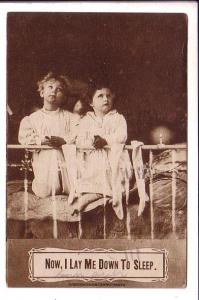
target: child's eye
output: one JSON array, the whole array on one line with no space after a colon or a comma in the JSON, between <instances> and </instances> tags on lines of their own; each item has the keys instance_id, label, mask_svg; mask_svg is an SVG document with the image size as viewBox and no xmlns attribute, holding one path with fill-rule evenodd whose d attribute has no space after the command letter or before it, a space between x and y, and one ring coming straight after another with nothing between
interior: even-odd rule
<instances>
[{"instance_id":1,"label":"child's eye","mask_svg":"<svg viewBox=\"0 0 199 300\"><path fill-rule=\"evenodd\" d=\"M62 92L64 90L61 88L57 88L57 92Z\"/></svg>"},{"instance_id":2,"label":"child's eye","mask_svg":"<svg viewBox=\"0 0 199 300\"><path fill-rule=\"evenodd\" d=\"M51 85L49 85L48 88L51 89L54 87Z\"/></svg>"}]
</instances>

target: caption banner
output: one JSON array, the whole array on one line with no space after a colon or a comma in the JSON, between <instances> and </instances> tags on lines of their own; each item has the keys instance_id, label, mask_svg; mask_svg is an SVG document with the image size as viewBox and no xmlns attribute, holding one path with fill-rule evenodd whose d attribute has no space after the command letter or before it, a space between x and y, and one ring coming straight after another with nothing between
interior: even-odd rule
<instances>
[{"instance_id":1,"label":"caption banner","mask_svg":"<svg viewBox=\"0 0 199 300\"><path fill-rule=\"evenodd\" d=\"M76 250L78 251L53 248L43 248L41 249L31 249L29 252L29 280L34 281L53 282L67 280L100 281L107 281L111 282L117 280L128 280L144 282L161 281L166 281L168 278L168 254L167 250L163 249L144 248L140 249L119 251L112 249L90 249Z\"/></svg>"}]
</instances>

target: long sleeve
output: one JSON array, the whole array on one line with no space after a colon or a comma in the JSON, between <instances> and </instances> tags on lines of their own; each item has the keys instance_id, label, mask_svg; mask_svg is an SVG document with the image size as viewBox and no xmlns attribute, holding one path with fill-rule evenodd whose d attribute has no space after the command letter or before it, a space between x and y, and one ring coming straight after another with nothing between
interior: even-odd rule
<instances>
[{"instance_id":1,"label":"long sleeve","mask_svg":"<svg viewBox=\"0 0 199 300\"><path fill-rule=\"evenodd\" d=\"M120 116L117 116L116 120L114 120L115 124L115 126L117 126L116 130L112 133L108 134L105 134L104 137L106 140L108 144L108 145L112 145L117 143L122 144L124 144L126 142L127 138L127 124L125 119L122 115L118 115Z\"/></svg>"},{"instance_id":2,"label":"long sleeve","mask_svg":"<svg viewBox=\"0 0 199 300\"><path fill-rule=\"evenodd\" d=\"M93 145L93 137L90 130L91 130L90 126L90 122L88 121L86 117L82 119L81 119L80 123L79 123L77 136L76 141L77 146L82 147L92 147Z\"/></svg>"},{"instance_id":3,"label":"long sleeve","mask_svg":"<svg viewBox=\"0 0 199 300\"><path fill-rule=\"evenodd\" d=\"M77 115L76 117L74 114L71 114L70 117L69 124L68 128L67 133L64 138L67 144L74 144L76 140L78 133L80 120Z\"/></svg>"},{"instance_id":4,"label":"long sleeve","mask_svg":"<svg viewBox=\"0 0 199 300\"><path fill-rule=\"evenodd\" d=\"M19 132L18 136L18 140L20 144L28 145L32 145L36 144L37 145L41 145L41 140L36 131L33 127L31 123L30 118L27 116L23 118L20 124Z\"/></svg>"}]
</instances>

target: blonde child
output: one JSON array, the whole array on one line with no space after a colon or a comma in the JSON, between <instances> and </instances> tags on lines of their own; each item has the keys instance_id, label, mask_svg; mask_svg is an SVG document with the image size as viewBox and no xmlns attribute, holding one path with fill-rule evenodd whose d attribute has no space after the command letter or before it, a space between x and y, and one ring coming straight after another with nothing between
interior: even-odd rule
<instances>
[{"instance_id":1,"label":"blonde child","mask_svg":"<svg viewBox=\"0 0 199 300\"><path fill-rule=\"evenodd\" d=\"M47 149L43 149L33 152L33 159L32 163L34 174L34 179L32 185L32 189L35 194L40 197L46 197L52 195L52 192L58 194L63 192L68 194L70 190L69 180L66 168L62 166L65 162L61 146L65 144L72 143L75 135L76 125L76 119L73 114L66 110L61 109L61 104L65 101L67 89L69 85L69 82L66 77L57 75L50 72L38 83L38 90L40 95L43 100L43 107L35 112L34 112L28 116L24 117L20 124L18 139L20 144L29 145L40 145L38 146L46 145L53 148Z\"/></svg>"}]
</instances>

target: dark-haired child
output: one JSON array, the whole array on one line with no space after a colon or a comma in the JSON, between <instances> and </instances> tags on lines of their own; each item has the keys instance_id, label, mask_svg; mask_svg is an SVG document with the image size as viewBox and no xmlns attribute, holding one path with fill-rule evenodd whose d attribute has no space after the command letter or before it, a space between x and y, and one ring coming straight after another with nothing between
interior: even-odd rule
<instances>
[{"instance_id":1,"label":"dark-haired child","mask_svg":"<svg viewBox=\"0 0 199 300\"><path fill-rule=\"evenodd\" d=\"M87 152L84 158L84 163L79 163L81 176L80 177L78 186L79 192L83 195L79 202L79 210L81 210L81 202L84 207L84 194L87 199L89 193L90 203L98 194L113 197L113 205L121 208L121 200L122 194L125 190L125 181L129 181L132 175L132 168L127 150L123 150L123 147L127 139L127 124L123 115L117 112L117 110L113 108L114 102L114 95L111 90L105 85L96 87L96 86L91 89L90 105L94 111L87 112L86 116L81 121L79 127L77 139L77 145L80 147L95 148L92 150ZM116 211L119 218L123 218L123 213L120 209ZM105 145L110 146L110 149L104 149Z\"/></svg>"}]
</instances>

